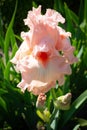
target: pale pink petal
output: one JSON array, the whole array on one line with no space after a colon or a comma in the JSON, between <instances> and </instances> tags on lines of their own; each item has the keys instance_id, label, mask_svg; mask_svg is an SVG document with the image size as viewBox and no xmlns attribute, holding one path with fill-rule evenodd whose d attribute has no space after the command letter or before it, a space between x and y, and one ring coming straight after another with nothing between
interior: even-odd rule
<instances>
[{"instance_id":1,"label":"pale pink petal","mask_svg":"<svg viewBox=\"0 0 87 130\"><path fill-rule=\"evenodd\" d=\"M61 14L56 11L51 9L47 9L45 16L46 18L47 16L47 21L55 23L57 25L59 22L64 23L65 21L65 20L62 16Z\"/></svg>"},{"instance_id":2,"label":"pale pink petal","mask_svg":"<svg viewBox=\"0 0 87 130\"><path fill-rule=\"evenodd\" d=\"M56 85L56 82L52 82L48 83L49 82L45 83L37 80L32 80L30 84L29 84L22 80L18 85L19 89L20 87L23 92L27 89L28 91L33 93L35 95L39 95L41 93L46 93L47 92Z\"/></svg>"},{"instance_id":3,"label":"pale pink petal","mask_svg":"<svg viewBox=\"0 0 87 130\"><path fill-rule=\"evenodd\" d=\"M76 49L72 46L71 46L69 38L61 37L61 43L57 42L56 47L57 50L58 48L58 51L62 51L63 52L63 56L66 58L67 62L71 64L78 61L78 59L74 56L73 51Z\"/></svg>"},{"instance_id":4,"label":"pale pink petal","mask_svg":"<svg viewBox=\"0 0 87 130\"><path fill-rule=\"evenodd\" d=\"M26 43L25 47L26 45L29 50L32 50L32 31L31 30L27 32L21 32L21 35L22 39L26 42L25 45Z\"/></svg>"},{"instance_id":5,"label":"pale pink petal","mask_svg":"<svg viewBox=\"0 0 87 130\"><path fill-rule=\"evenodd\" d=\"M48 87L47 89L46 86L47 83L51 84L50 83L55 81L55 83L57 79L59 81L59 85L62 85L64 82L64 75L66 74L70 75L68 74L71 74L71 70L69 64L67 64L64 58L59 56L52 57L46 64L46 66L45 66L39 62L39 61L34 58L35 57L29 56L31 57L26 57L19 63L18 68L19 66L19 71L21 72L22 76L22 80L27 84L29 85L27 86L30 86L29 90L31 91L34 87L33 85L31 86L32 80L33 80L38 83L40 89L40 85L39 82L44 83L44 85L45 83L45 88L43 88L44 90L46 87L46 90L48 90ZM38 85L36 88L35 86L35 92L37 87L38 90Z\"/></svg>"},{"instance_id":6,"label":"pale pink petal","mask_svg":"<svg viewBox=\"0 0 87 130\"><path fill-rule=\"evenodd\" d=\"M43 44L47 44L49 43L51 46L55 48L55 45L57 41L58 36L60 40L60 35L59 37L58 31L55 27L55 29L47 25L40 24L36 26L33 27L35 28L31 31L31 35L26 35L30 38L27 39L30 39L30 42L26 44L29 44L32 49L35 45L37 45L42 44L43 41Z\"/></svg>"},{"instance_id":7,"label":"pale pink petal","mask_svg":"<svg viewBox=\"0 0 87 130\"><path fill-rule=\"evenodd\" d=\"M28 27L32 28L34 23L35 26L38 21L38 18L42 16L41 13L41 6L37 7L39 8L35 8L33 7L32 11L29 11L28 14L27 19L24 19L25 25L28 25Z\"/></svg>"},{"instance_id":8,"label":"pale pink petal","mask_svg":"<svg viewBox=\"0 0 87 130\"><path fill-rule=\"evenodd\" d=\"M20 60L25 57L25 56L30 54L30 52L28 44L24 41L21 45L20 47L13 58L12 60L11 58L11 62L15 64L17 64L19 61Z\"/></svg>"}]
</instances>

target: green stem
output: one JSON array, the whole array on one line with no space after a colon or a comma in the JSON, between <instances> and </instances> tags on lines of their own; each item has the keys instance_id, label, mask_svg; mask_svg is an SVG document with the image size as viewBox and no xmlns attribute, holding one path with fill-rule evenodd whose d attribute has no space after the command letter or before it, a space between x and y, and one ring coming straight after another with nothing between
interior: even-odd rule
<instances>
[{"instance_id":1,"label":"green stem","mask_svg":"<svg viewBox=\"0 0 87 130\"><path fill-rule=\"evenodd\" d=\"M57 125L58 121L59 114L59 110L54 108L54 109L52 113L52 117L51 115L50 121L47 125L47 130L52 130L50 129L56 130Z\"/></svg>"}]
</instances>

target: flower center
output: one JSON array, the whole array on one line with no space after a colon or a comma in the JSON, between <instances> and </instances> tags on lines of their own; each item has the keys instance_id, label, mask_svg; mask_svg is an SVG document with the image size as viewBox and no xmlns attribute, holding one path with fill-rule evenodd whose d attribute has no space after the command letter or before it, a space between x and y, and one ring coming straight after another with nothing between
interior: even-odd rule
<instances>
[{"instance_id":1,"label":"flower center","mask_svg":"<svg viewBox=\"0 0 87 130\"><path fill-rule=\"evenodd\" d=\"M47 52L39 52L37 55L38 60L39 60L45 65L48 59L49 55Z\"/></svg>"}]
</instances>

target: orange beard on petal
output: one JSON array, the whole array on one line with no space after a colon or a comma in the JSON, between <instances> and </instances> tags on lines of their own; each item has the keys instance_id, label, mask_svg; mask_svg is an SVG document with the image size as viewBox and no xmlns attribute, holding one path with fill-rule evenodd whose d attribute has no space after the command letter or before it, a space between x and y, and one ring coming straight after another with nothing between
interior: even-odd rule
<instances>
[{"instance_id":1,"label":"orange beard on petal","mask_svg":"<svg viewBox=\"0 0 87 130\"><path fill-rule=\"evenodd\" d=\"M46 52L39 52L37 55L38 60L40 60L44 66L45 66L49 58L49 54Z\"/></svg>"}]
</instances>

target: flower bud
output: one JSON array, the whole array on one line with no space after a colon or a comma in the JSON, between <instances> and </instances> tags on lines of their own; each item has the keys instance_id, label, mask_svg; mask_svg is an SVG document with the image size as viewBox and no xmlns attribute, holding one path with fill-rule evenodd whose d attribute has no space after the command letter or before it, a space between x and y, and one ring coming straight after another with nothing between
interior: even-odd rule
<instances>
[{"instance_id":1,"label":"flower bud","mask_svg":"<svg viewBox=\"0 0 87 130\"><path fill-rule=\"evenodd\" d=\"M43 111L45 122L49 122L51 114L49 110L47 109L46 109Z\"/></svg>"},{"instance_id":2,"label":"flower bud","mask_svg":"<svg viewBox=\"0 0 87 130\"><path fill-rule=\"evenodd\" d=\"M40 93L37 99L36 106L36 107L40 109L40 108L44 108L46 99L46 95L44 93Z\"/></svg>"},{"instance_id":3,"label":"flower bud","mask_svg":"<svg viewBox=\"0 0 87 130\"><path fill-rule=\"evenodd\" d=\"M45 122L49 122L51 114L49 110L46 108L44 109L46 110L40 111L42 110L37 110L36 112L39 117Z\"/></svg>"},{"instance_id":4,"label":"flower bud","mask_svg":"<svg viewBox=\"0 0 87 130\"><path fill-rule=\"evenodd\" d=\"M54 102L55 109L56 108L62 110L67 110L71 107L70 106L72 95L71 93L66 93L68 94L58 97Z\"/></svg>"},{"instance_id":5,"label":"flower bud","mask_svg":"<svg viewBox=\"0 0 87 130\"><path fill-rule=\"evenodd\" d=\"M45 130L45 126L44 125L40 120L37 124L37 130Z\"/></svg>"}]
</instances>

